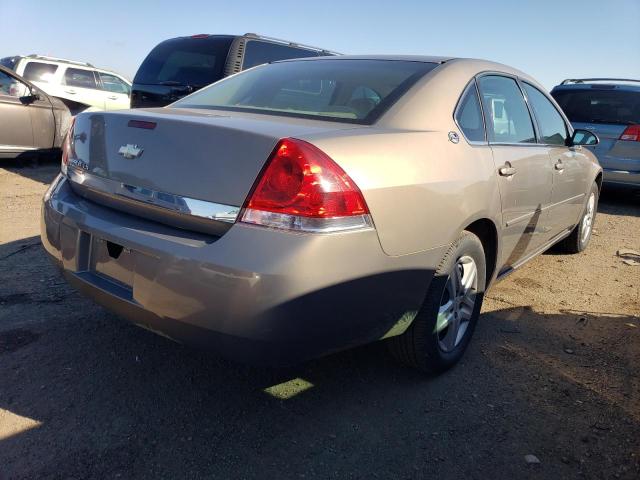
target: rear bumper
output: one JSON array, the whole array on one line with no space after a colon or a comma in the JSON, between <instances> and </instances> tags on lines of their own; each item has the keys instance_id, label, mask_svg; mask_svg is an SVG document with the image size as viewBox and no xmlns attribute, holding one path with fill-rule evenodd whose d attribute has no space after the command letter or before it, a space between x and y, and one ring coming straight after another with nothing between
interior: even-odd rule
<instances>
[{"instance_id":1,"label":"rear bumper","mask_svg":"<svg viewBox=\"0 0 640 480\"><path fill-rule=\"evenodd\" d=\"M603 171L603 181L608 184L616 184L627 185L640 186L640 172L634 172L623 170L619 170L604 168Z\"/></svg>"},{"instance_id":2,"label":"rear bumper","mask_svg":"<svg viewBox=\"0 0 640 480\"><path fill-rule=\"evenodd\" d=\"M64 177L58 177L45 196L42 211L42 243L72 285L104 306L134 323L182 342L216 350L226 357L252 363L277 365L293 363L382 338L400 321L406 322L420 307L436 267L445 253L446 246L411 255L391 258L382 252L376 232L372 230L333 235L296 234L236 223L222 238L210 237L172 228L100 206L75 195ZM98 242L124 247L126 259L96 259Z\"/></svg>"}]
</instances>

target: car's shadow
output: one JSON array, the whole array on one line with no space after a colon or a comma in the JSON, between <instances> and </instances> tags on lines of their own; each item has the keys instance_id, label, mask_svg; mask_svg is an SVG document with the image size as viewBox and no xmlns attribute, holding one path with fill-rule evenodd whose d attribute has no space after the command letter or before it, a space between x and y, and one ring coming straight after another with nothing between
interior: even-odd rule
<instances>
[{"instance_id":1,"label":"car's shadow","mask_svg":"<svg viewBox=\"0 0 640 480\"><path fill-rule=\"evenodd\" d=\"M0 168L4 169L13 173L43 184L48 184L52 182L58 174L60 170L60 156L49 155L41 157L30 155L21 155L16 158L8 159L0 159Z\"/></svg>"},{"instance_id":2,"label":"car's shadow","mask_svg":"<svg viewBox=\"0 0 640 480\"><path fill-rule=\"evenodd\" d=\"M603 339L613 324L623 332L633 332L634 318L569 312L555 316L525 308L512 308L483 314L473 342L460 365L438 378L428 377L393 363L382 343L356 349L283 371L242 366L180 345L119 320L67 288L33 237L2 246L0 304L0 418L6 425L0 438L0 464L6 478L370 478L518 478L536 473L542 477L569 478L579 469L601 472L629 463L629 453L640 446L640 419L635 369L623 351L615 354L615 366L602 356L600 343L580 340L584 328L603 329ZM532 467L521 459L534 452L544 463ZM601 369L596 382L585 366ZM562 428L565 421L572 425L570 432Z\"/></svg>"},{"instance_id":3,"label":"car's shadow","mask_svg":"<svg viewBox=\"0 0 640 480\"><path fill-rule=\"evenodd\" d=\"M640 187L633 187L610 185L605 184L602 190L598 206L598 212L616 215L635 216L640 216Z\"/></svg>"}]
</instances>

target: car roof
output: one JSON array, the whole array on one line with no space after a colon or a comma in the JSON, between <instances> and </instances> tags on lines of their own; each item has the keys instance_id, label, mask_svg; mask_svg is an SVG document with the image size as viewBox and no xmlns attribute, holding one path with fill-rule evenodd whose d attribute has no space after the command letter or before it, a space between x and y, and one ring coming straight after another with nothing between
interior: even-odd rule
<instances>
[{"instance_id":1,"label":"car roof","mask_svg":"<svg viewBox=\"0 0 640 480\"><path fill-rule=\"evenodd\" d=\"M293 61L313 61L326 59L335 60L378 60L401 61L409 61L429 63L443 63L454 59L454 57L416 55L341 55L337 56L306 57L295 59L287 59L275 61L274 63Z\"/></svg>"},{"instance_id":2,"label":"car roof","mask_svg":"<svg viewBox=\"0 0 640 480\"><path fill-rule=\"evenodd\" d=\"M473 70L478 73L487 72L505 73L511 75L516 76L545 90L536 79L525 73L512 67L496 62L480 59L446 56L408 55L342 55L338 56L303 57L303 58L279 60L270 63L292 62L301 61L316 61L331 60L336 61L357 60L407 61L428 63L447 64L455 64L461 67Z\"/></svg>"}]
</instances>

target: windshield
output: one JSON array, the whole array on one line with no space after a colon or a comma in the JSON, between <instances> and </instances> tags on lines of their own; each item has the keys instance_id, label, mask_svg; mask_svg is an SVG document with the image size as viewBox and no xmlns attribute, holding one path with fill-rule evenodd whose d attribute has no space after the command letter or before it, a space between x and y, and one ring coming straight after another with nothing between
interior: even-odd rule
<instances>
[{"instance_id":1,"label":"windshield","mask_svg":"<svg viewBox=\"0 0 640 480\"><path fill-rule=\"evenodd\" d=\"M600 90L596 89L568 90L553 91L552 94L571 122L619 124L623 125L640 123L640 92L617 90Z\"/></svg>"},{"instance_id":2,"label":"windshield","mask_svg":"<svg viewBox=\"0 0 640 480\"><path fill-rule=\"evenodd\" d=\"M206 37L188 37L171 39L161 43L152 50L143 62L135 76L134 83L152 85L168 85L201 87L219 80L223 75L223 70L233 37L229 36L210 36Z\"/></svg>"},{"instance_id":3,"label":"windshield","mask_svg":"<svg viewBox=\"0 0 640 480\"><path fill-rule=\"evenodd\" d=\"M233 76L176 102L171 106L186 108L205 108L252 112L368 124L374 121L423 75L435 68L438 64L411 61L369 60L346 60L333 60L291 61L265 65Z\"/></svg>"}]
</instances>

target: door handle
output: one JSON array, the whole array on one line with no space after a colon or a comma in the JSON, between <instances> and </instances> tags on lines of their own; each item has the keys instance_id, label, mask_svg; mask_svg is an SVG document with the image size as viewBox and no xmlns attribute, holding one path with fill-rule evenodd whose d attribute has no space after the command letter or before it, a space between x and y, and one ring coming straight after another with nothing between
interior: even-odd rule
<instances>
[{"instance_id":1,"label":"door handle","mask_svg":"<svg viewBox=\"0 0 640 480\"><path fill-rule=\"evenodd\" d=\"M106 97L110 100L116 100L119 98L116 96L108 96L110 97Z\"/></svg>"},{"instance_id":2,"label":"door handle","mask_svg":"<svg viewBox=\"0 0 640 480\"><path fill-rule=\"evenodd\" d=\"M507 162L504 166L499 169L499 173L501 176L510 177L516 174L517 170L513 167Z\"/></svg>"},{"instance_id":3,"label":"door handle","mask_svg":"<svg viewBox=\"0 0 640 480\"><path fill-rule=\"evenodd\" d=\"M554 166L555 170L560 171L560 172L564 170L564 168L565 168L563 163L562 160L558 160Z\"/></svg>"},{"instance_id":4,"label":"door handle","mask_svg":"<svg viewBox=\"0 0 640 480\"><path fill-rule=\"evenodd\" d=\"M68 90L65 90L65 93L71 94L75 94L78 93L74 90L71 90L72 89Z\"/></svg>"}]
</instances>

